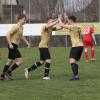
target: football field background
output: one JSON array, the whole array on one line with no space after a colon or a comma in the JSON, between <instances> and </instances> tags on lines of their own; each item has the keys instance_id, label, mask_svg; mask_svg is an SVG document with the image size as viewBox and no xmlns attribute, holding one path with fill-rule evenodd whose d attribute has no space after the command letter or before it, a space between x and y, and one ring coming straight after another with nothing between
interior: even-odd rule
<instances>
[{"instance_id":1,"label":"football field background","mask_svg":"<svg viewBox=\"0 0 100 100\"><path fill-rule=\"evenodd\" d=\"M70 48L60 47L58 48L50 48L50 50L52 57L53 61L52 59L51 71L50 72L51 80L43 80L44 66L42 66L36 70L31 73L29 78L27 81L24 77L24 68L29 66L39 59L39 55L38 48L24 48L20 49L21 52L24 60L24 64L19 67L21 68L18 69L13 73L14 79L15 80L11 81L7 79L4 81L0 81L0 100L100 100L100 47L96 47L96 62L91 62L87 63L84 61L83 54L79 64L79 68L80 80L76 81L69 81L69 79L72 73L71 70L68 60ZM7 48L0 48L0 50L2 53L2 59L0 62L0 74L7 59Z\"/></svg>"}]
</instances>

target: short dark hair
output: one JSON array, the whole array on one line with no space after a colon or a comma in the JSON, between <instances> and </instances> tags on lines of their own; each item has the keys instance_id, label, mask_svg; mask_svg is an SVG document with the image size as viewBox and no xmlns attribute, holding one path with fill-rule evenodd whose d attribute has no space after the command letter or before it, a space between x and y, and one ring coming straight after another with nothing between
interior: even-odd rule
<instances>
[{"instance_id":1,"label":"short dark hair","mask_svg":"<svg viewBox=\"0 0 100 100\"><path fill-rule=\"evenodd\" d=\"M23 19L21 18L26 18L26 15L22 14L18 15L18 20Z\"/></svg>"},{"instance_id":2,"label":"short dark hair","mask_svg":"<svg viewBox=\"0 0 100 100\"><path fill-rule=\"evenodd\" d=\"M68 19L73 20L71 21L76 22L76 17L74 16L69 16Z\"/></svg>"}]
</instances>

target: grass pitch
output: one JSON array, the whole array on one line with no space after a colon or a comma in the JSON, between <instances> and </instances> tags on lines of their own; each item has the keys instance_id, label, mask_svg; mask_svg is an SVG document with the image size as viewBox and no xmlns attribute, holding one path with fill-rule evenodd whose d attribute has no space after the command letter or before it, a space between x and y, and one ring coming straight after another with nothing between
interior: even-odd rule
<instances>
[{"instance_id":1,"label":"grass pitch","mask_svg":"<svg viewBox=\"0 0 100 100\"><path fill-rule=\"evenodd\" d=\"M29 66L39 59L39 55L38 48L33 48L29 49L25 48L19 50L21 51L24 61L24 64L22 65L13 73L14 79L15 80L11 81L7 79L4 81L0 81L0 100L95 100L100 100L100 47L96 47L96 62L92 62L86 63L85 62L82 54L82 57L79 63L79 70L80 80L76 81L69 81L69 79L72 73L71 70L70 66L68 62L69 52L70 52L70 48L50 48L50 50L52 57L53 61L52 59L51 71L50 72L51 80L43 80L44 66L42 66L36 70L31 73L29 78L27 81L24 77L24 68ZM1 61L0 62L0 73L7 59L7 48L1 48L0 51L1 51L3 56Z\"/></svg>"}]
</instances>

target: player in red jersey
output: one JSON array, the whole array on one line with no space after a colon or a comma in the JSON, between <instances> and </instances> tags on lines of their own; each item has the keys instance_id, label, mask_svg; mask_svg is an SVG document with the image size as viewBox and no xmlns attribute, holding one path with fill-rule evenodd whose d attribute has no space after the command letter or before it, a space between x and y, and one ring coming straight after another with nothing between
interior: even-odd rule
<instances>
[{"instance_id":1,"label":"player in red jersey","mask_svg":"<svg viewBox=\"0 0 100 100\"><path fill-rule=\"evenodd\" d=\"M88 61L88 54L87 49L89 45L91 48L91 59L92 61L95 60L94 56L95 54L94 45L98 44L96 42L96 41L94 33L94 25L91 25L87 26L84 30L83 34L83 38L84 52L84 56L87 63Z\"/></svg>"}]
</instances>

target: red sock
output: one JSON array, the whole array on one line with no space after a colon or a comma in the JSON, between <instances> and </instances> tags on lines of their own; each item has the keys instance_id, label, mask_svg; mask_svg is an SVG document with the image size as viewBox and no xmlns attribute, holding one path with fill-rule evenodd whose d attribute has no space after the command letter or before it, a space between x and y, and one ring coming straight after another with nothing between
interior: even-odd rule
<instances>
[{"instance_id":1,"label":"red sock","mask_svg":"<svg viewBox=\"0 0 100 100\"><path fill-rule=\"evenodd\" d=\"M91 57L94 58L94 53L95 55L94 49L91 49Z\"/></svg>"},{"instance_id":2,"label":"red sock","mask_svg":"<svg viewBox=\"0 0 100 100\"><path fill-rule=\"evenodd\" d=\"M88 53L86 52L84 52L84 56L85 60L88 60Z\"/></svg>"}]
</instances>

